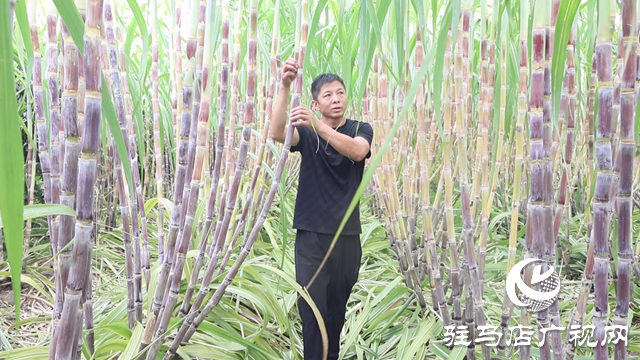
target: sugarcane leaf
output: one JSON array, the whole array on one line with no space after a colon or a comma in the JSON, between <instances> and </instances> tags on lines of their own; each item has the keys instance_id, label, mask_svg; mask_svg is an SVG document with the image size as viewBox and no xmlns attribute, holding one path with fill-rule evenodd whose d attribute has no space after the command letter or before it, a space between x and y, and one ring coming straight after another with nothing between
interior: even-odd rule
<instances>
[{"instance_id":1,"label":"sugarcane leaf","mask_svg":"<svg viewBox=\"0 0 640 360\"><path fill-rule=\"evenodd\" d=\"M138 358L137 356L133 356L138 354L138 350L140 346L142 338L144 328L142 324L137 322L134 330L131 336L128 340L128 344L122 354L122 359L131 359Z\"/></svg>"},{"instance_id":2,"label":"sugarcane leaf","mask_svg":"<svg viewBox=\"0 0 640 360\"><path fill-rule=\"evenodd\" d=\"M83 55L83 50L84 22L74 2L67 0L53 0L55 5L70 33L78 49L80 55Z\"/></svg>"},{"instance_id":3,"label":"sugarcane leaf","mask_svg":"<svg viewBox=\"0 0 640 360\"><path fill-rule=\"evenodd\" d=\"M148 60L149 38L149 33L147 29L145 20L143 16L137 1L131 0L127 0L127 4L128 3L134 16L132 23L132 25L135 21L140 29L140 37L143 43L143 50L141 54L140 66L139 83L144 85L147 73L146 70Z\"/></svg>"},{"instance_id":4,"label":"sugarcane leaf","mask_svg":"<svg viewBox=\"0 0 640 360\"><path fill-rule=\"evenodd\" d=\"M424 345L431 337L434 329L435 321L434 317L429 317L429 318L422 320L415 337L412 340L410 347L408 348L408 352L409 358L413 358ZM453 358L456 360L460 360L465 356ZM449 359L452 359L450 355Z\"/></svg>"},{"instance_id":5,"label":"sugarcane leaf","mask_svg":"<svg viewBox=\"0 0 640 360\"><path fill-rule=\"evenodd\" d=\"M113 353L120 352L124 351L128 343L128 340L122 339L110 339L104 343L99 346L96 346L95 352L92 357L97 360L100 359L109 359L113 357Z\"/></svg>"},{"instance_id":6,"label":"sugarcane leaf","mask_svg":"<svg viewBox=\"0 0 640 360\"><path fill-rule=\"evenodd\" d=\"M327 0L319 0L315 7L312 19L310 23L310 27L308 35L308 45L313 46L315 38L320 21L320 17L327 5ZM277 12L277 9L273 10Z\"/></svg>"},{"instance_id":7,"label":"sugarcane leaf","mask_svg":"<svg viewBox=\"0 0 640 360\"><path fill-rule=\"evenodd\" d=\"M317 320L321 333L324 345L327 346L328 342L327 334L325 325L321 314L317 306L306 289L300 286L293 277L281 270L277 268L267 265L263 263L256 263L252 265L261 268L273 274L286 281L289 285L293 287L297 294L305 300L311 308Z\"/></svg>"},{"instance_id":8,"label":"sugarcane leaf","mask_svg":"<svg viewBox=\"0 0 640 360\"><path fill-rule=\"evenodd\" d=\"M157 198L151 198L146 201L144 206L145 210L146 214L147 213L160 202L164 208L164 209L168 210L169 214L173 211L174 204L171 200L164 198L160 198L160 199L156 197Z\"/></svg>"},{"instance_id":9,"label":"sugarcane leaf","mask_svg":"<svg viewBox=\"0 0 640 360\"><path fill-rule=\"evenodd\" d=\"M0 6L0 120L0 148L0 200L0 213L7 223L4 229L5 241L11 273L12 287L14 295L16 319L19 319L20 303L20 275L22 262L23 244L23 233L24 171L24 157L22 149L20 128L18 122L10 120L17 117L17 106L14 75L14 68L11 24L13 23L9 2L5 1Z\"/></svg>"},{"instance_id":10,"label":"sugarcane leaf","mask_svg":"<svg viewBox=\"0 0 640 360\"><path fill-rule=\"evenodd\" d=\"M19 27L20 33L24 47L26 51L27 58L26 69L26 88L30 88L34 54L33 49L32 41L31 41L29 24L27 16L25 0L18 0L15 4L15 14Z\"/></svg>"},{"instance_id":11,"label":"sugarcane leaf","mask_svg":"<svg viewBox=\"0 0 640 360\"><path fill-rule=\"evenodd\" d=\"M127 184L129 187L129 194L135 194L135 191L131 173L130 162L127 150L117 118L116 113L111 98L108 87L106 86L107 82L105 80L102 74L102 82L103 86L101 86L102 96L102 112L112 134L121 162Z\"/></svg>"},{"instance_id":12,"label":"sugarcane leaf","mask_svg":"<svg viewBox=\"0 0 640 360\"><path fill-rule=\"evenodd\" d=\"M438 9L439 2L436 0L431 0L431 4L432 16L431 15L432 21L432 31L436 32L437 26L437 22L439 7ZM447 17L443 18L446 19L446 18ZM435 38L435 33L434 36Z\"/></svg>"},{"instance_id":13,"label":"sugarcane leaf","mask_svg":"<svg viewBox=\"0 0 640 360\"><path fill-rule=\"evenodd\" d=\"M583 42L586 43L587 49L585 56L586 63L589 67L592 62L592 58L594 53L595 46L595 42L597 26L597 22L598 14L596 10L598 2L598 0L588 0L587 7L587 19L590 19L592 26L588 26L588 31L584 33L584 37ZM587 79L590 75L590 71L585 73Z\"/></svg>"},{"instance_id":14,"label":"sugarcane leaf","mask_svg":"<svg viewBox=\"0 0 640 360\"><path fill-rule=\"evenodd\" d=\"M418 24L420 33L423 40L424 42L426 39L425 33L426 29L426 25L425 21L426 9L425 10L426 1L414 0L410 0L413 5L415 9L417 16ZM410 50L409 54L412 53Z\"/></svg>"},{"instance_id":15,"label":"sugarcane leaf","mask_svg":"<svg viewBox=\"0 0 640 360\"><path fill-rule=\"evenodd\" d=\"M440 137L443 138L443 130L441 122L441 117L442 89L443 79L443 68L445 47L447 39L449 27L450 27L452 18L452 2L449 2L448 6L441 24L436 47L436 59L433 72L434 76L433 85L433 100L436 113L435 117Z\"/></svg>"},{"instance_id":16,"label":"sugarcane leaf","mask_svg":"<svg viewBox=\"0 0 640 360\"><path fill-rule=\"evenodd\" d=\"M555 129L558 121L562 86L564 78L566 55L566 51L570 34L581 0L566 0L561 2L558 10L555 34L553 48L553 55L551 67L552 91L552 103L553 115L552 119Z\"/></svg>"},{"instance_id":17,"label":"sugarcane leaf","mask_svg":"<svg viewBox=\"0 0 640 360\"><path fill-rule=\"evenodd\" d=\"M21 274L20 281L26 283L40 292L44 296L52 302L54 301L51 295L46 291L44 289L34 278L30 276L25 274ZM24 324L24 319L22 322L18 321L11 327L18 327ZM11 272L0 272L0 276L11 276Z\"/></svg>"},{"instance_id":18,"label":"sugarcane leaf","mask_svg":"<svg viewBox=\"0 0 640 360\"><path fill-rule=\"evenodd\" d=\"M396 65L398 74L398 83L404 83L404 66L405 52L404 43L405 17L406 7L405 9L406 1L394 1L395 19L396 41L396 56L397 61Z\"/></svg>"},{"instance_id":19,"label":"sugarcane leaf","mask_svg":"<svg viewBox=\"0 0 640 360\"><path fill-rule=\"evenodd\" d=\"M368 80L374 53L376 48L376 44L381 44L381 31L380 22L383 22L388 12L391 0L383 0L379 2L378 10L376 12L371 1L365 1L367 8L368 18L372 26L375 37L370 37L366 62L363 66L363 75L361 80L363 84L366 84ZM362 99L366 86L366 85L362 85L359 89L356 96L357 99Z\"/></svg>"},{"instance_id":20,"label":"sugarcane leaf","mask_svg":"<svg viewBox=\"0 0 640 360\"><path fill-rule=\"evenodd\" d=\"M233 344L225 344L225 348L221 349L215 345L203 344L187 344L189 345L180 346L177 351L178 355L183 359L191 359L188 355L200 358L213 358L223 360L236 360L239 358L234 354L229 351L235 350L239 351L245 348L241 346L233 346ZM230 345L230 349L226 347Z\"/></svg>"},{"instance_id":21,"label":"sugarcane leaf","mask_svg":"<svg viewBox=\"0 0 640 360\"><path fill-rule=\"evenodd\" d=\"M44 217L52 215L60 215L77 216L74 210L65 205L55 204L33 204L24 206L23 213L23 220L33 219L39 217ZM3 226L2 216L0 216L0 228L4 227Z\"/></svg>"},{"instance_id":22,"label":"sugarcane leaf","mask_svg":"<svg viewBox=\"0 0 640 360\"><path fill-rule=\"evenodd\" d=\"M465 347L459 346L455 346L452 350L447 358L449 360L460 360L464 358L465 358L467 350Z\"/></svg>"},{"instance_id":23,"label":"sugarcane leaf","mask_svg":"<svg viewBox=\"0 0 640 360\"><path fill-rule=\"evenodd\" d=\"M49 350L49 346L33 346L31 347L21 348L8 351L4 352L0 352L0 358L5 359L38 360L43 359L48 357Z\"/></svg>"},{"instance_id":24,"label":"sugarcane leaf","mask_svg":"<svg viewBox=\"0 0 640 360\"><path fill-rule=\"evenodd\" d=\"M8 349L4 352L0 351L0 356L5 356L2 354L6 354L7 350L8 351L14 350L13 349L11 345L3 333L2 329L0 329L0 349Z\"/></svg>"},{"instance_id":25,"label":"sugarcane leaf","mask_svg":"<svg viewBox=\"0 0 640 360\"><path fill-rule=\"evenodd\" d=\"M344 348L348 349L352 346L360 335L361 331L364 326L366 321L368 320L368 316L371 311L372 307L370 299L370 293L365 302L364 308L360 313L352 328L351 326L346 338ZM344 358L341 355L340 359Z\"/></svg>"}]
</instances>

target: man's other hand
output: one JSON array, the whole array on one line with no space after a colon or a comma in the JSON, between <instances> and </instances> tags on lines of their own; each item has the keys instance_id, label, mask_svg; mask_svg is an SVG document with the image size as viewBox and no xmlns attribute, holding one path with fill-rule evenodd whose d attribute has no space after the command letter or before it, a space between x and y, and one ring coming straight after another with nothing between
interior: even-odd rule
<instances>
[{"instance_id":1,"label":"man's other hand","mask_svg":"<svg viewBox=\"0 0 640 360\"><path fill-rule=\"evenodd\" d=\"M313 130L319 128L317 127L322 125L320 121L317 117L311 110L304 106L298 106L291 110L290 119L295 127L304 126L308 128Z\"/></svg>"}]
</instances>

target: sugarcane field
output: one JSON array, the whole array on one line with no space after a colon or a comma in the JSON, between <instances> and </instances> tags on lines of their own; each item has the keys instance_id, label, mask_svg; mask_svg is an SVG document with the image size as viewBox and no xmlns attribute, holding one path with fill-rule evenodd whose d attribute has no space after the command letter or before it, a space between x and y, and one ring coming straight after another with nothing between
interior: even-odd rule
<instances>
[{"instance_id":1,"label":"sugarcane field","mask_svg":"<svg viewBox=\"0 0 640 360\"><path fill-rule=\"evenodd\" d=\"M0 360L216 359L293 360L472 359L611 360L640 359L640 84L640 0L5 0L0 2Z\"/></svg>"}]
</instances>

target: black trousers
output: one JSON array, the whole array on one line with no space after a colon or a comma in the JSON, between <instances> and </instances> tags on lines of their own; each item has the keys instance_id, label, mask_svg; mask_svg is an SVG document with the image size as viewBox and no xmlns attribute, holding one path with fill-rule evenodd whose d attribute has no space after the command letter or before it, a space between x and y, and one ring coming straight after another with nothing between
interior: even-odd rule
<instances>
[{"instance_id":1,"label":"black trousers","mask_svg":"<svg viewBox=\"0 0 640 360\"><path fill-rule=\"evenodd\" d=\"M338 359L340 343L340 334L345 321L346 305L352 289L357 281L362 255L360 235L342 235L338 239L327 261L312 284L307 290L321 314L326 327L329 342L328 353L328 360ZM299 284L304 287L308 285L325 256L335 235L323 234L301 230L297 230L295 245L295 257L296 279ZM322 359L323 354L322 337L315 315L306 300L300 297L298 301L299 311L302 319L303 327L304 359L309 360Z\"/></svg>"}]
</instances>

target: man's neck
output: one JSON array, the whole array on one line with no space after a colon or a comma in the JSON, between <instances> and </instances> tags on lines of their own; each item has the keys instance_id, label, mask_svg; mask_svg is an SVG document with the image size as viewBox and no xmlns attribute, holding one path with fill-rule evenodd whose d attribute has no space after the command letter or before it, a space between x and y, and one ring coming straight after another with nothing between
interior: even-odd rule
<instances>
[{"instance_id":1,"label":"man's neck","mask_svg":"<svg viewBox=\"0 0 640 360\"><path fill-rule=\"evenodd\" d=\"M321 120L324 123L334 129L338 128L340 126L344 125L345 122L346 124L346 119L344 116L339 118L331 118L325 117L323 116Z\"/></svg>"}]
</instances>

